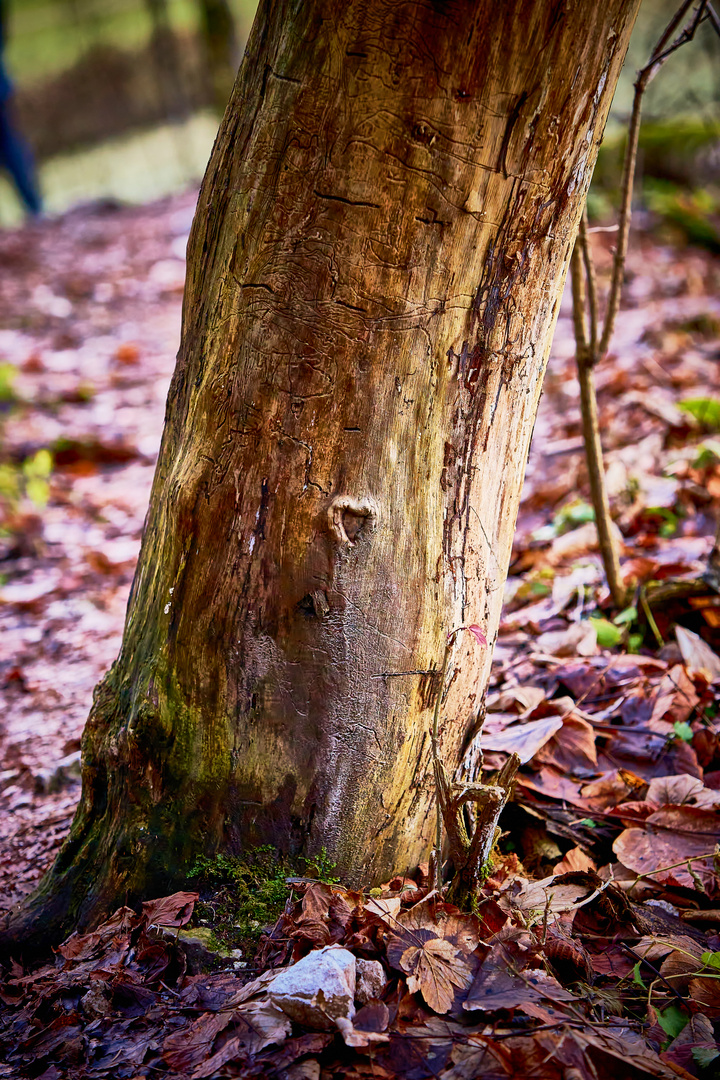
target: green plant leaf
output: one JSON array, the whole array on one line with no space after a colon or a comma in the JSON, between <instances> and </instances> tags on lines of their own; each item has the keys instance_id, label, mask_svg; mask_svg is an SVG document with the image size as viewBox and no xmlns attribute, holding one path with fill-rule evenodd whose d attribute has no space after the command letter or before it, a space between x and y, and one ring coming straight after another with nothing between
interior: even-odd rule
<instances>
[{"instance_id":1,"label":"green plant leaf","mask_svg":"<svg viewBox=\"0 0 720 1080\"><path fill-rule=\"evenodd\" d=\"M544 597L550 595L552 591L551 587L546 582L536 581L531 584L530 589L531 594L535 596Z\"/></svg>"},{"instance_id":2,"label":"green plant leaf","mask_svg":"<svg viewBox=\"0 0 720 1080\"><path fill-rule=\"evenodd\" d=\"M53 458L51 452L44 448L37 451L35 455L25 460L23 464L23 471L26 477L48 478L51 475L53 467Z\"/></svg>"},{"instance_id":3,"label":"green plant leaf","mask_svg":"<svg viewBox=\"0 0 720 1080\"><path fill-rule=\"evenodd\" d=\"M16 401L18 396L14 387L14 383L17 372L13 364L0 364L0 402L8 403Z\"/></svg>"},{"instance_id":4,"label":"green plant leaf","mask_svg":"<svg viewBox=\"0 0 720 1080\"><path fill-rule=\"evenodd\" d=\"M691 742L693 738L693 732L689 724L685 722L676 721L673 726L675 735L684 742Z\"/></svg>"},{"instance_id":5,"label":"green plant leaf","mask_svg":"<svg viewBox=\"0 0 720 1080\"><path fill-rule=\"evenodd\" d=\"M720 399L703 397L704 398L689 398L678 402L678 407L698 421L705 428L712 431L720 431Z\"/></svg>"},{"instance_id":6,"label":"green plant leaf","mask_svg":"<svg viewBox=\"0 0 720 1080\"><path fill-rule=\"evenodd\" d=\"M706 1068L720 1056L720 1050L711 1047L695 1046L691 1048L692 1056L695 1062L702 1068Z\"/></svg>"},{"instance_id":7,"label":"green plant leaf","mask_svg":"<svg viewBox=\"0 0 720 1080\"><path fill-rule=\"evenodd\" d=\"M622 638L622 631L612 623L605 619L591 618L590 621L596 632L598 645L602 648L610 648L618 645Z\"/></svg>"},{"instance_id":8,"label":"green plant leaf","mask_svg":"<svg viewBox=\"0 0 720 1080\"><path fill-rule=\"evenodd\" d=\"M45 507L49 498L49 486L46 480L36 476L31 476L26 483L26 493L29 499L39 508Z\"/></svg>"},{"instance_id":9,"label":"green plant leaf","mask_svg":"<svg viewBox=\"0 0 720 1080\"><path fill-rule=\"evenodd\" d=\"M712 968L720 968L720 952L708 952L703 953L701 956L701 960L704 966Z\"/></svg>"},{"instance_id":10,"label":"green plant leaf","mask_svg":"<svg viewBox=\"0 0 720 1080\"><path fill-rule=\"evenodd\" d=\"M672 1039L676 1038L684 1029L689 1021L689 1016L688 1012L680 1008L677 1004L673 1003L657 1014L657 1019L658 1023L664 1032Z\"/></svg>"},{"instance_id":11,"label":"green plant leaf","mask_svg":"<svg viewBox=\"0 0 720 1080\"><path fill-rule=\"evenodd\" d=\"M613 623L617 626L621 626L631 624L637 620L637 608L634 606L629 606L621 611L613 620Z\"/></svg>"},{"instance_id":12,"label":"green plant leaf","mask_svg":"<svg viewBox=\"0 0 720 1080\"><path fill-rule=\"evenodd\" d=\"M646 986L640 974L641 963L639 960L633 968L633 983L640 986L641 988L646 989Z\"/></svg>"},{"instance_id":13,"label":"green plant leaf","mask_svg":"<svg viewBox=\"0 0 720 1080\"><path fill-rule=\"evenodd\" d=\"M18 469L11 465L7 464L0 464L0 495L13 504L19 497L20 489Z\"/></svg>"},{"instance_id":14,"label":"green plant leaf","mask_svg":"<svg viewBox=\"0 0 720 1080\"><path fill-rule=\"evenodd\" d=\"M697 447L697 455L693 463L693 468L705 468L716 464L720 459L720 441L713 439L707 439Z\"/></svg>"}]
</instances>

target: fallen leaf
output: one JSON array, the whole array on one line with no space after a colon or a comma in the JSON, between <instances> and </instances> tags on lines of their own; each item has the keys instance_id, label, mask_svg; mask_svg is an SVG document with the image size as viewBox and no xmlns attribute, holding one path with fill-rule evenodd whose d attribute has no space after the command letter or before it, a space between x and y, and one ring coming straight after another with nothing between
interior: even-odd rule
<instances>
[{"instance_id":1,"label":"fallen leaf","mask_svg":"<svg viewBox=\"0 0 720 1080\"><path fill-rule=\"evenodd\" d=\"M162 1056L167 1065L174 1071L187 1074L199 1066L210 1057L212 1046L217 1035L229 1025L232 1019L232 1013L228 1012L204 1013L187 1026L169 1035L163 1043Z\"/></svg>"},{"instance_id":2,"label":"fallen leaf","mask_svg":"<svg viewBox=\"0 0 720 1080\"><path fill-rule=\"evenodd\" d=\"M496 1011L502 1009L522 1008L531 1003L549 1002L560 1003L574 1000L573 995L564 989L555 978L542 970L532 969L515 974L509 969L506 962L505 966L494 967L487 972L484 965L472 986L463 1006L466 1011Z\"/></svg>"},{"instance_id":3,"label":"fallen leaf","mask_svg":"<svg viewBox=\"0 0 720 1080\"><path fill-rule=\"evenodd\" d=\"M505 895L500 898L500 904L505 910L522 912L528 926L549 916L557 916L575 909L594 892L596 888L592 882L587 880L569 882L558 880L561 875L553 875L542 880L529 882L514 896Z\"/></svg>"},{"instance_id":4,"label":"fallen leaf","mask_svg":"<svg viewBox=\"0 0 720 1080\"><path fill-rule=\"evenodd\" d=\"M398 958L391 942L388 947L388 958L393 965L408 974L407 985L410 992L420 991L430 1008L441 1014L450 1010L454 997L454 987L465 988L471 986L472 972L459 950L455 948L448 941L432 938L416 946L408 946Z\"/></svg>"},{"instance_id":5,"label":"fallen leaf","mask_svg":"<svg viewBox=\"0 0 720 1080\"><path fill-rule=\"evenodd\" d=\"M142 906L143 915L146 917L148 925L164 927L183 927L192 917L195 902L199 899L199 894L195 892L184 892L180 891L166 897L150 901L144 902Z\"/></svg>"},{"instance_id":6,"label":"fallen leaf","mask_svg":"<svg viewBox=\"0 0 720 1080\"><path fill-rule=\"evenodd\" d=\"M119 909L104 923L94 931L83 935L74 932L56 951L67 960L83 960L100 955L118 935L123 935L129 946L129 931L137 925L138 917L132 909L125 907Z\"/></svg>"},{"instance_id":7,"label":"fallen leaf","mask_svg":"<svg viewBox=\"0 0 720 1080\"><path fill-rule=\"evenodd\" d=\"M699 1059L694 1050L699 1049L708 1051L708 1062L715 1059L720 1052L718 1048L712 1023L707 1016L701 1013L691 1016L686 1026L683 1030L660 1055L661 1060L670 1064L679 1066L694 1075Z\"/></svg>"},{"instance_id":8,"label":"fallen leaf","mask_svg":"<svg viewBox=\"0 0 720 1080\"><path fill-rule=\"evenodd\" d=\"M689 805L710 808L720 805L720 793L705 787L700 779L684 774L675 776L657 777L650 781L646 797L648 801L661 806L668 804Z\"/></svg>"},{"instance_id":9,"label":"fallen leaf","mask_svg":"<svg viewBox=\"0 0 720 1080\"><path fill-rule=\"evenodd\" d=\"M527 686L515 686L504 690L499 693L487 696L487 712L515 712L522 716L532 711L546 699L545 689L535 686L529 685Z\"/></svg>"},{"instance_id":10,"label":"fallen leaf","mask_svg":"<svg viewBox=\"0 0 720 1080\"><path fill-rule=\"evenodd\" d=\"M407 986L412 993L419 991L430 1008L441 1014L448 1012L453 1003L456 989L467 989L473 980L475 967L470 958L480 941L480 925L476 917L463 914L453 907L429 897L398 916L396 930L388 939L387 954L389 964L408 975Z\"/></svg>"},{"instance_id":11,"label":"fallen leaf","mask_svg":"<svg viewBox=\"0 0 720 1080\"><path fill-rule=\"evenodd\" d=\"M703 674L709 683L720 678L720 658L700 636L680 625L676 625L675 632L684 664L690 674Z\"/></svg>"},{"instance_id":12,"label":"fallen leaf","mask_svg":"<svg viewBox=\"0 0 720 1080\"><path fill-rule=\"evenodd\" d=\"M575 715L563 716L561 726L535 755L535 761L544 764L551 765L571 775L586 774L596 772L597 754L595 743L595 732L591 724Z\"/></svg>"},{"instance_id":13,"label":"fallen leaf","mask_svg":"<svg viewBox=\"0 0 720 1080\"><path fill-rule=\"evenodd\" d=\"M562 717L552 716L524 724L513 724L500 733L491 735L480 734L480 745L482 750L507 752L508 754L517 753L522 764L529 762L539 750L563 725Z\"/></svg>"},{"instance_id":14,"label":"fallen leaf","mask_svg":"<svg viewBox=\"0 0 720 1080\"><path fill-rule=\"evenodd\" d=\"M623 831L614 841L612 849L622 864L639 875L648 875L658 883L675 883L694 889L695 881L687 869L687 860L692 859L692 867L702 880L710 881L714 873L712 863L715 845L720 837L720 818L706 810L689 806L668 806L648 816L642 828L630 828Z\"/></svg>"},{"instance_id":15,"label":"fallen leaf","mask_svg":"<svg viewBox=\"0 0 720 1080\"><path fill-rule=\"evenodd\" d=\"M219 1050L198 1065L192 1073L193 1080L210 1077L224 1064L235 1059L256 1055L267 1046L281 1042L291 1031L291 1024L287 1016L271 1002L267 1001L249 1002L239 1007L231 1016L232 1034Z\"/></svg>"},{"instance_id":16,"label":"fallen leaf","mask_svg":"<svg viewBox=\"0 0 720 1080\"><path fill-rule=\"evenodd\" d=\"M598 651L596 631L589 619L579 622L570 624L566 630L548 631L540 635L535 642L535 646L539 651L559 657L580 656L594 656Z\"/></svg>"},{"instance_id":17,"label":"fallen leaf","mask_svg":"<svg viewBox=\"0 0 720 1080\"><path fill-rule=\"evenodd\" d=\"M390 925L394 925L397 918L401 910L401 897L390 897L386 898L380 897L372 897L364 903L366 912L379 918Z\"/></svg>"},{"instance_id":18,"label":"fallen leaf","mask_svg":"<svg viewBox=\"0 0 720 1080\"><path fill-rule=\"evenodd\" d=\"M556 874L561 874L569 872L593 870L597 871L597 866L593 859L581 848L576 846L568 850L561 861L555 865L554 869Z\"/></svg>"}]
</instances>

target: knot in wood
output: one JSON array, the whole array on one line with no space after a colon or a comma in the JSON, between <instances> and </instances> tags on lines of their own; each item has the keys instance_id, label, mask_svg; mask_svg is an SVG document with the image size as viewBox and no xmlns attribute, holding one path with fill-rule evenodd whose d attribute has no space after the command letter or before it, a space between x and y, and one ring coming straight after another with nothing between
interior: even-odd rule
<instances>
[{"instance_id":1,"label":"knot in wood","mask_svg":"<svg viewBox=\"0 0 720 1080\"><path fill-rule=\"evenodd\" d=\"M353 546L361 533L372 531L377 525L379 518L379 509L377 504L371 497L365 497L358 499L348 495L339 495L332 499L327 511L327 524L329 532L340 546Z\"/></svg>"}]
</instances>

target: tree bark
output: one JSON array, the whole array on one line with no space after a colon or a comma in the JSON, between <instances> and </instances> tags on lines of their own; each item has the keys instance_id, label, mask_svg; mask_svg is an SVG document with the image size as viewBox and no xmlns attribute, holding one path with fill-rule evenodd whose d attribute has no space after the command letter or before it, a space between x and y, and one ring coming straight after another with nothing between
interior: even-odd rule
<instances>
[{"instance_id":1,"label":"tree bark","mask_svg":"<svg viewBox=\"0 0 720 1080\"><path fill-rule=\"evenodd\" d=\"M448 630L473 621L496 636L526 458L565 274L599 143L639 0L608 0L603 5L552 0L417 0L413 3L268 0L262 3L201 192L189 246L181 348L168 399L165 429L120 656L96 692L83 743L83 795L71 834L36 896L16 918L11 931L88 924L119 899L146 896L180 882L196 854L269 843L289 853L327 851L347 884L369 886L426 858L432 841L434 785L429 733L436 670ZM439 746L448 770L455 770L480 707L492 657L467 634L455 638Z\"/></svg>"}]
</instances>

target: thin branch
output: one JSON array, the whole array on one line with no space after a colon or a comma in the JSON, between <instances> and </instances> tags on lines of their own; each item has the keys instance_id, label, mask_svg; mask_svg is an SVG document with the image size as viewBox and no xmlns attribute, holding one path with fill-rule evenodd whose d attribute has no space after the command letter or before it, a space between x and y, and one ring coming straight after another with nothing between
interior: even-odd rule
<instances>
[{"instance_id":1,"label":"thin branch","mask_svg":"<svg viewBox=\"0 0 720 1080\"><path fill-rule=\"evenodd\" d=\"M587 339L585 323L586 294L580 252L576 242L571 260L572 300L573 321L577 356L587 353Z\"/></svg>"},{"instance_id":2,"label":"thin branch","mask_svg":"<svg viewBox=\"0 0 720 1080\"><path fill-rule=\"evenodd\" d=\"M720 36L720 18L713 8L712 4L708 3L706 6L706 12L705 17L713 27L718 35Z\"/></svg>"},{"instance_id":3,"label":"thin branch","mask_svg":"<svg viewBox=\"0 0 720 1080\"><path fill-rule=\"evenodd\" d=\"M587 303L590 327L589 340L590 353L593 360L597 356L598 316L598 297L597 282L594 263L588 239L587 207L585 209L581 218L579 234L585 272L587 291Z\"/></svg>"},{"instance_id":4,"label":"thin branch","mask_svg":"<svg viewBox=\"0 0 720 1080\"><path fill-rule=\"evenodd\" d=\"M606 576L613 602L618 607L623 607L626 593L622 580L617 545L614 534L606 485L593 370L598 354L588 346L585 324L585 310L590 307L591 336L593 332L592 306L597 303L595 298L588 303L586 292L586 277L594 283L594 272L588 273L588 265L593 268L589 250L583 267L582 234L574 248L571 263L573 310L582 423L592 502L600 549ZM585 232L585 245L587 248L587 236ZM597 334L597 322L593 330Z\"/></svg>"},{"instance_id":5,"label":"thin branch","mask_svg":"<svg viewBox=\"0 0 720 1080\"><path fill-rule=\"evenodd\" d=\"M440 770L441 763L438 748L438 723L440 706L443 693L449 656L455 636L454 632L447 639L436 693L433 717L432 736L432 748L433 762L436 785L436 848L435 883L438 894L442 896L442 801L440 795L440 788L442 781Z\"/></svg>"},{"instance_id":6,"label":"thin branch","mask_svg":"<svg viewBox=\"0 0 720 1080\"><path fill-rule=\"evenodd\" d=\"M671 54L692 38L703 19L716 17L706 0L684 0L659 39L647 63L638 74L623 166L617 243L613 261L612 275L604 324L599 342L598 294L595 270L588 238L586 211L583 212L571 265L573 293L573 313L583 429L590 485L600 548L607 580L614 604L620 607L624 604L626 593L621 577L617 544L613 535L598 420L593 368L608 352L619 308L628 247L643 95L652 79Z\"/></svg>"},{"instance_id":7,"label":"thin branch","mask_svg":"<svg viewBox=\"0 0 720 1080\"><path fill-rule=\"evenodd\" d=\"M609 589L614 603L619 609L624 606L626 593L621 574L617 543L614 533L605 478L602 447L599 426L596 393L592 365L587 354L578 350L577 359L581 398L581 410L590 488L600 549Z\"/></svg>"},{"instance_id":8,"label":"thin branch","mask_svg":"<svg viewBox=\"0 0 720 1080\"><path fill-rule=\"evenodd\" d=\"M613 271L605 322L598 353L601 358L607 353L612 336L619 305L629 238L630 225L632 213L632 199L636 166L643 96L648 85L671 54L692 38L705 13L706 0L701 0L698 8L680 34L669 46L667 44L693 4L695 0L685 0L674 16L658 42L646 66L639 71L635 86L635 92L624 161L621 185L622 198L619 219L618 241L613 262Z\"/></svg>"}]
</instances>

